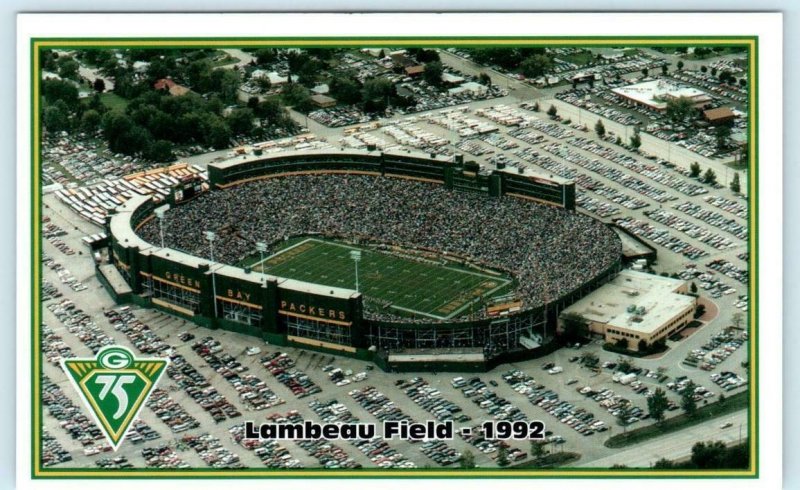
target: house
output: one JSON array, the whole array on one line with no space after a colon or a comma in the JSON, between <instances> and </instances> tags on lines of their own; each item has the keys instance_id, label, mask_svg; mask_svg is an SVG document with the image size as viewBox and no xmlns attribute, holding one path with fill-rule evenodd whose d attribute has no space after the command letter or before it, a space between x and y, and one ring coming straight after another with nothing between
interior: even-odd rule
<instances>
[{"instance_id":1,"label":"house","mask_svg":"<svg viewBox=\"0 0 800 490\"><path fill-rule=\"evenodd\" d=\"M721 108L708 109L703 112L703 118L711 125L720 125L728 123L734 120L736 116L730 108L726 107L719 107Z\"/></svg>"},{"instance_id":2,"label":"house","mask_svg":"<svg viewBox=\"0 0 800 490\"><path fill-rule=\"evenodd\" d=\"M411 66L406 66L405 69L406 76L413 77L419 76L420 75L424 73L425 69L426 68L422 65L415 65Z\"/></svg>"},{"instance_id":3,"label":"house","mask_svg":"<svg viewBox=\"0 0 800 490\"><path fill-rule=\"evenodd\" d=\"M173 96L182 96L190 92L190 89L174 82L171 78L166 78L157 80L152 87L156 90L169 92Z\"/></svg>"},{"instance_id":4,"label":"house","mask_svg":"<svg viewBox=\"0 0 800 490\"><path fill-rule=\"evenodd\" d=\"M334 98L329 97L325 95L315 94L310 97L312 103L318 107L323 108L327 108L335 106L337 102Z\"/></svg>"}]
</instances>

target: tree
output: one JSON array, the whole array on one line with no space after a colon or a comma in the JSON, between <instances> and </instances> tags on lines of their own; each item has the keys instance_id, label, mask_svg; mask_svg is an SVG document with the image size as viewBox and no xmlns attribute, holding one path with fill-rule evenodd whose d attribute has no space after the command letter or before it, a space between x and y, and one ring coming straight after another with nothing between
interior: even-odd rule
<instances>
[{"instance_id":1,"label":"tree","mask_svg":"<svg viewBox=\"0 0 800 490\"><path fill-rule=\"evenodd\" d=\"M701 72L705 74L706 73L708 72L708 67L704 65L702 66L701 67Z\"/></svg>"},{"instance_id":2,"label":"tree","mask_svg":"<svg viewBox=\"0 0 800 490\"><path fill-rule=\"evenodd\" d=\"M649 73L649 72L648 68L643 68L641 72L644 77L647 77Z\"/></svg>"},{"instance_id":3,"label":"tree","mask_svg":"<svg viewBox=\"0 0 800 490\"><path fill-rule=\"evenodd\" d=\"M698 442L692 448L691 462L697 469L711 469L728 468L732 467L732 462L728 455L728 449L722 441L714 441L712 442Z\"/></svg>"},{"instance_id":4,"label":"tree","mask_svg":"<svg viewBox=\"0 0 800 490\"><path fill-rule=\"evenodd\" d=\"M69 109L73 109L77 107L79 103L78 94L78 90L73 83L62 80L47 79L42 81L41 90L46 102L52 104L59 100L63 101Z\"/></svg>"},{"instance_id":5,"label":"tree","mask_svg":"<svg viewBox=\"0 0 800 490\"><path fill-rule=\"evenodd\" d=\"M162 163L170 162L174 160L173 145L168 141L162 140L158 140L145 149L143 156L147 159L157 162Z\"/></svg>"},{"instance_id":6,"label":"tree","mask_svg":"<svg viewBox=\"0 0 800 490\"><path fill-rule=\"evenodd\" d=\"M547 112L548 116L550 116L550 118L555 118L557 114L557 108L553 105L551 105Z\"/></svg>"},{"instance_id":7,"label":"tree","mask_svg":"<svg viewBox=\"0 0 800 490\"><path fill-rule=\"evenodd\" d=\"M442 79L443 70L443 66L441 62L437 61L433 61L425 64L425 70L423 73L423 77L425 81L429 84L433 86L441 86L443 82Z\"/></svg>"},{"instance_id":8,"label":"tree","mask_svg":"<svg viewBox=\"0 0 800 490\"><path fill-rule=\"evenodd\" d=\"M227 103L235 103L238 99L238 92L240 84L240 76L238 71L234 70L215 70L215 72L222 72L222 76L219 82L219 87L218 92L221 99Z\"/></svg>"},{"instance_id":9,"label":"tree","mask_svg":"<svg viewBox=\"0 0 800 490\"><path fill-rule=\"evenodd\" d=\"M638 352L643 352L647 351L648 347L648 345L645 339L640 339L640 340L637 345L637 348Z\"/></svg>"},{"instance_id":10,"label":"tree","mask_svg":"<svg viewBox=\"0 0 800 490\"><path fill-rule=\"evenodd\" d=\"M257 49L254 54L256 61L258 65L264 65L272 63L277 60L277 55L275 49Z\"/></svg>"},{"instance_id":11,"label":"tree","mask_svg":"<svg viewBox=\"0 0 800 490\"><path fill-rule=\"evenodd\" d=\"M654 463L653 468L656 469L672 469L676 468L674 462L665 458L660 459Z\"/></svg>"},{"instance_id":12,"label":"tree","mask_svg":"<svg viewBox=\"0 0 800 490\"><path fill-rule=\"evenodd\" d=\"M718 72L718 69L716 67L712 67L711 71L711 75L714 76L716 76Z\"/></svg>"},{"instance_id":13,"label":"tree","mask_svg":"<svg viewBox=\"0 0 800 490\"><path fill-rule=\"evenodd\" d=\"M732 317L732 323L737 329L741 329L744 319L744 314L741 312L736 312Z\"/></svg>"},{"instance_id":14,"label":"tree","mask_svg":"<svg viewBox=\"0 0 800 490\"><path fill-rule=\"evenodd\" d=\"M669 402L665 392L660 388L656 388L654 394L647 399L648 411L653 419L658 423L660 423L664 420L666 411L669 406Z\"/></svg>"},{"instance_id":15,"label":"tree","mask_svg":"<svg viewBox=\"0 0 800 490\"><path fill-rule=\"evenodd\" d=\"M730 184L730 190L736 194L740 193L741 189L740 179L739 174L737 171L734 175L733 179Z\"/></svg>"},{"instance_id":16,"label":"tree","mask_svg":"<svg viewBox=\"0 0 800 490\"><path fill-rule=\"evenodd\" d=\"M204 132L206 136L205 142L213 148L218 149L226 148L230 145L231 132L224 120L215 115L210 115L204 122Z\"/></svg>"},{"instance_id":17,"label":"tree","mask_svg":"<svg viewBox=\"0 0 800 490\"><path fill-rule=\"evenodd\" d=\"M58 73L61 78L68 79L77 79L78 74L80 65L79 63L70 57L60 57L58 60Z\"/></svg>"},{"instance_id":18,"label":"tree","mask_svg":"<svg viewBox=\"0 0 800 490\"><path fill-rule=\"evenodd\" d=\"M718 402L720 406L724 406L724 405L726 401L726 397L725 397L724 393L720 393L719 397L718 398Z\"/></svg>"},{"instance_id":19,"label":"tree","mask_svg":"<svg viewBox=\"0 0 800 490\"><path fill-rule=\"evenodd\" d=\"M698 304L695 309L694 318L698 319L704 315L705 311L705 306L702 304Z\"/></svg>"},{"instance_id":20,"label":"tree","mask_svg":"<svg viewBox=\"0 0 800 490\"><path fill-rule=\"evenodd\" d=\"M84 112L81 118L81 126L82 130L90 133L95 131L99 128L101 121L101 117L97 110L89 109Z\"/></svg>"},{"instance_id":21,"label":"tree","mask_svg":"<svg viewBox=\"0 0 800 490\"><path fill-rule=\"evenodd\" d=\"M698 288L695 282L692 282L690 286L690 291L695 294L698 292Z\"/></svg>"},{"instance_id":22,"label":"tree","mask_svg":"<svg viewBox=\"0 0 800 490\"><path fill-rule=\"evenodd\" d=\"M747 80L744 78L740 78L738 83L741 88L745 88L747 85Z\"/></svg>"},{"instance_id":23,"label":"tree","mask_svg":"<svg viewBox=\"0 0 800 490\"><path fill-rule=\"evenodd\" d=\"M605 135L606 131L601 119L598 119L596 123L594 128L597 135L602 139Z\"/></svg>"},{"instance_id":24,"label":"tree","mask_svg":"<svg viewBox=\"0 0 800 490\"><path fill-rule=\"evenodd\" d=\"M487 86L491 86L492 83L491 78L487 73L483 72L481 72L478 77L480 85L481 84Z\"/></svg>"},{"instance_id":25,"label":"tree","mask_svg":"<svg viewBox=\"0 0 800 490\"><path fill-rule=\"evenodd\" d=\"M726 125L720 125L715 129L715 133L716 145L717 151L721 152L725 150L728 146L729 140L731 133L731 128Z\"/></svg>"},{"instance_id":26,"label":"tree","mask_svg":"<svg viewBox=\"0 0 800 490\"><path fill-rule=\"evenodd\" d=\"M586 352L581 356L581 361L584 365L589 366L593 366L597 365L599 361L599 357L595 353L591 352Z\"/></svg>"},{"instance_id":27,"label":"tree","mask_svg":"<svg viewBox=\"0 0 800 490\"><path fill-rule=\"evenodd\" d=\"M667 75L668 71L668 66L669 65L665 64L661 66L661 69L662 75Z\"/></svg>"},{"instance_id":28,"label":"tree","mask_svg":"<svg viewBox=\"0 0 800 490\"><path fill-rule=\"evenodd\" d=\"M667 101L665 114L671 119L673 123L679 123L692 115L695 111L694 103L689 97L677 97L679 98L674 98Z\"/></svg>"},{"instance_id":29,"label":"tree","mask_svg":"<svg viewBox=\"0 0 800 490\"><path fill-rule=\"evenodd\" d=\"M471 451L467 450L462 453L459 463L460 468L465 469L471 469L475 468L475 460L474 455Z\"/></svg>"},{"instance_id":30,"label":"tree","mask_svg":"<svg viewBox=\"0 0 800 490\"><path fill-rule=\"evenodd\" d=\"M630 405L626 403L620 407L616 417L617 424L623 427L623 431L626 432L627 427L629 424L628 420L631 416L631 409Z\"/></svg>"},{"instance_id":31,"label":"tree","mask_svg":"<svg viewBox=\"0 0 800 490\"><path fill-rule=\"evenodd\" d=\"M545 449L544 445L542 441L532 440L530 445L530 449L531 457L537 460L541 458L545 453Z\"/></svg>"},{"instance_id":32,"label":"tree","mask_svg":"<svg viewBox=\"0 0 800 490\"><path fill-rule=\"evenodd\" d=\"M538 101L533 104L532 108L534 112L539 112L540 110L540 106Z\"/></svg>"},{"instance_id":33,"label":"tree","mask_svg":"<svg viewBox=\"0 0 800 490\"><path fill-rule=\"evenodd\" d=\"M619 356L617 360L617 369L624 373L628 373L637 368L630 358L621 356Z\"/></svg>"},{"instance_id":34,"label":"tree","mask_svg":"<svg viewBox=\"0 0 800 490\"><path fill-rule=\"evenodd\" d=\"M696 386L693 381L689 381L681 395L681 407L687 415L692 416L696 413L697 409L696 399L694 398Z\"/></svg>"},{"instance_id":35,"label":"tree","mask_svg":"<svg viewBox=\"0 0 800 490\"><path fill-rule=\"evenodd\" d=\"M102 94L105 90L105 83L103 79L101 78L96 78L93 84L93 89L97 92Z\"/></svg>"},{"instance_id":36,"label":"tree","mask_svg":"<svg viewBox=\"0 0 800 490\"><path fill-rule=\"evenodd\" d=\"M51 132L56 132L68 130L70 124L69 117L69 113L64 103L62 101L49 106L44 109L43 118L44 127Z\"/></svg>"},{"instance_id":37,"label":"tree","mask_svg":"<svg viewBox=\"0 0 800 490\"><path fill-rule=\"evenodd\" d=\"M633 150L638 150L641 146L641 138L638 132L635 132L630 138L630 145Z\"/></svg>"},{"instance_id":38,"label":"tree","mask_svg":"<svg viewBox=\"0 0 800 490\"><path fill-rule=\"evenodd\" d=\"M234 134L248 134L253 128L254 114L252 109L248 108L242 109L234 109L226 118L231 131Z\"/></svg>"},{"instance_id":39,"label":"tree","mask_svg":"<svg viewBox=\"0 0 800 490\"><path fill-rule=\"evenodd\" d=\"M542 76L549 72L552 67L552 60L549 56L541 54L542 55L535 55L524 59L520 65L520 70L523 75L528 78L537 78Z\"/></svg>"},{"instance_id":40,"label":"tree","mask_svg":"<svg viewBox=\"0 0 800 490\"><path fill-rule=\"evenodd\" d=\"M679 60L676 65L678 70L681 71L684 67L685 66L683 61L681 60Z\"/></svg>"},{"instance_id":41,"label":"tree","mask_svg":"<svg viewBox=\"0 0 800 490\"><path fill-rule=\"evenodd\" d=\"M700 176L701 172L701 168L698 162L693 162L690 166L690 177L692 178L696 178Z\"/></svg>"},{"instance_id":42,"label":"tree","mask_svg":"<svg viewBox=\"0 0 800 490\"><path fill-rule=\"evenodd\" d=\"M703 175L703 182L711 185L716 184L717 180L717 178L715 172L710 168L709 167Z\"/></svg>"},{"instance_id":43,"label":"tree","mask_svg":"<svg viewBox=\"0 0 800 490\"><path fill-rule=\"evenodd\" d=\"M282 91L282 97L286 104L293 107L296 110L303 112L310 110L312 106L311 98L309 90L300 84L286 84Z\"/></svg>"},{"instance_id":44,"label":"tree","mask_svg":"<svg viewBox=\"0 0 800 490\"><path fill-rule=\"evenodd\" d=\"M261 92L268 92L272 88L272 84L268 76L262 76L254 79L255 85L259 88Z\"/></svg>"},{"instance_id":45,"label":"tree","mask_svg":"<svg viewBox=\"0 0 800 490\"><path fill-rule=\"evenodd\" d=\"M330 94L338 101L345 104L355 104L361 101L361 86L354 77L348 76L336 76L329 83Z\"/></svg>"},{"instance_id":46,"label":"tree","mask_svg":"<svg viewBox=\"0 0 800 490\"><path fill-rule=\"evenodd\" d=\"M627 349L629 344L629 343L628 339L624 337L621 337L615 341L615 346L622 349Z\"/></svg>"},{"instance_id":47,"label":"tree","mask_svg":"<svg viewBox=\"0 0 800 490\"><path fill-rule=\"evenodd\" d=\"M500 445L498 452L497 462L499 466L503 467L507 466L511 463L508 458L508 451L506 446Z\"/></svg>"}]
</instances>

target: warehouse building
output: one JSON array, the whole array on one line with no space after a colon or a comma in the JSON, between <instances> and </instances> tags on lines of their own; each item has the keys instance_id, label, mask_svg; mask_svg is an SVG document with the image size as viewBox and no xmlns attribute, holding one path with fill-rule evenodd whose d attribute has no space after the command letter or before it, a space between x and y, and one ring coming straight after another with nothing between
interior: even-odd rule
<instances>
[{"instance_id":1,"label":"warehouse building","mask_svg":"<svg viewBox=\"0 0 800 490\"><path fill-rule=\"evenodd\" d=\"M612 89L612 92L630 105L645 107L655 111L662 112L666 110L668 101L683 98L689 99L694 103L695 107L700 108L712 101L711 97L701 90L690 87L684 87L673 84L663 80L652 80L622 87Z\"/></svg>"}]
</instances>

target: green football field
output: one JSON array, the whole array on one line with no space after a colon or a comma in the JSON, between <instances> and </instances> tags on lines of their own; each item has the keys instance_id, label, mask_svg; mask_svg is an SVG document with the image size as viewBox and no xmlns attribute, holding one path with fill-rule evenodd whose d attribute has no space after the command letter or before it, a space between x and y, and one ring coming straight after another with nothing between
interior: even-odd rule
<instances>
[{"instance_id":1,"label":"green football field","mask_svg":"<svg viewBox=\"0 0 800 490\"><path fill-rule=\"evenodd\" d=\"M464 313L493 297L499 296L507 292L512 281L506 277L449 265L419 261L396 256L391 254L313 238L308 238L292 245L260 261L257 255L241 264L251 264L253 270L278 276L330 286L352 289L356 288L355 265L349 253L354 250L361 250L361 259L358 265L359 289L371 307L382 309L378 305L388 304L385 311L404 316L422 316L439 319L447 319Z\"/></svg>"}]
</instances>

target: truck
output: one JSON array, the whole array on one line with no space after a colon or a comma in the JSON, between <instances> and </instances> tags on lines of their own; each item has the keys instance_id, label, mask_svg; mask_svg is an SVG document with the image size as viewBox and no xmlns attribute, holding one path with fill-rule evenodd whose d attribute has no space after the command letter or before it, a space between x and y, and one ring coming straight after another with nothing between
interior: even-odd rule
<instances>
[{"instance_id":1,"label":"truck","mask_svg":"<svg viewBox=\"0 0 800 490\"><path fill-rule=\"evenodd\" d=\"M624 385L628 385L629 384L636 379L636 375L632 373L622 375L619 379L620 384Z\"/></svg>"}]
</instances>

